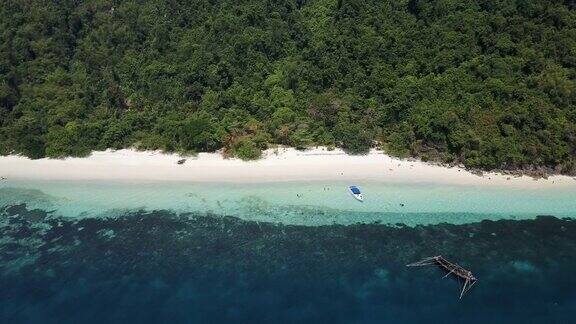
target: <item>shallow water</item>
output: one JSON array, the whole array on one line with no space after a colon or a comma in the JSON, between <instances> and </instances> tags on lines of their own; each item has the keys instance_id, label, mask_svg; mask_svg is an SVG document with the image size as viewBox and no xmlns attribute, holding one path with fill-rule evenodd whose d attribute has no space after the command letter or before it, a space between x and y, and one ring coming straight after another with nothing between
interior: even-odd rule
<instances>
[{"instance_id":1,"label":"shallow water","mask_svg":"<svg viewBox=\"0 0 576 324\"><path fill-rule=\"evenodd\" d=\"M59 215L72 218L83 217L108 216L135 209L148 210L171 210L177 212L192 212L234 216L246 220L260 221L313 226L335 224L347 224L379 222L386 224L402 223L407 225L448 223L463 224L486 219L532 219L537 215L554 215L558 217L576 217L576 187L557 189L517 189L481 186L442 186L430 184L390 184L374 182L360 183L366 200L362 203L355 201L347 190L347 184L342 182L299 182L252 184L139 183L111 182L48 182L36 181L32 182L8 182L0 185L0 205L25 203L32 208L41 208L47 210L56 210Z\"/></svg>"},{"instance_id":2,"label":"shallow water","mask_svg":"<svg viewBox=\"0 0 576 324\"><path fill-rule=\"evenodd\" d=\"M0 323L78 323L327 322L356 323L361 322L420 323L425 321L448 323L569 323L576 311L576 222L570 218L575 210L574 192L486 189L469 187L391 186L375 183L360 184L368 201L359 204L349 196L343 183L300 183L253 185L211 184L149 184L38 182L13 182L0 188L0 247ZM459 301L459 284L433 268L406 268L405 264L439 253L473 271L479 280L469 294ZM557 216L536 217L543 213Z\"/></svg>"}]
</instances>

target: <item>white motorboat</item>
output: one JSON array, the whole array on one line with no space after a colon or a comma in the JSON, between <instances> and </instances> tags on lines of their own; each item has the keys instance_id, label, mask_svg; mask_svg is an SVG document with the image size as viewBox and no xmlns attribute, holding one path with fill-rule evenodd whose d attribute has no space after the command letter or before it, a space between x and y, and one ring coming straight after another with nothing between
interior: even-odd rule
<instances>
[{"instance_id":1,"label":"white motorboat","mask_svg":"<svg viewBox=\"0 0 576 324\"><path fill-rule=\"evenodd\" d=\"M349 186L348 189L350 192L354 197L356 199L361 202L363 202L364 198L360 190L357 186Z\"/></svg>"}]
</instances>

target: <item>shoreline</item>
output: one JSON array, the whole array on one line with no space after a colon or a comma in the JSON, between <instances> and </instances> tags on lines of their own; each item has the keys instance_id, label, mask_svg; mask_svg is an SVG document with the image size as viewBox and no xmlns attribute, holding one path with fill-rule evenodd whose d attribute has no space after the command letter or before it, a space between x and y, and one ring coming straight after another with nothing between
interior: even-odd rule
<instances>
[{"instance_id":1,"label":"shoreline","mask_svg":"<svg viewBox=\"0 0 576 324\"><path fill-rule=\"evenodd\" d=\"M576 187L576 179L568 176L556 175L538 179L532 177L489 172L479 175L460 167L449 167L426 162L401 159L387 155L378 150L372 150L368 155L348 155L340 149L329 150L320 147L303 151L290 148L279 148L266 150L261 159L254 161L244 161L234 158L226 159L219 153L200 153L196 156L190 157L156 151L136 151L131 149L96 151L86 158L44 159L33 160L20 156L0 156L0 177L6 177L5 182L12 180L112 181L129 182L164 182L175 181L182 182L251 183L326 181L347 181L353 183L361 181L403 183L429 183L447 185L494 186L516 188L543 188ZM187 159L183 165L176 162L181 159Z\"/></svg>"}]
</instances>

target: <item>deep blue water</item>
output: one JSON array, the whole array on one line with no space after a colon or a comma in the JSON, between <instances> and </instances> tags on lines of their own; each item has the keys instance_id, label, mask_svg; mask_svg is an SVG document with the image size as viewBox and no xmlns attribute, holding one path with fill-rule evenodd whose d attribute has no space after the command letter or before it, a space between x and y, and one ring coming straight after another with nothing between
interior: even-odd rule
<instances>
[{"instance_id":1,"label":"deep blue water","mask_svg":"<svg viewBox=\"0 0 576 324\"><path fill-rule=\"evenodd\" d=\"M47 211L27 209L25 205L0 208L0 323L275 323L279 322L348 323L571 323L576 312L576 221L545 216L532 220L486 221L463 225L444 224L410 227L375 224L337 225L312 227L253 222L215 215L175 214L167 211L145 212L135 211L120 217L76 219L55 217ZM405 264L439 253L473 271L479 281L463 300L458 299L459 285L434 268L406 268Z\"/></svg>"}]
</instances>

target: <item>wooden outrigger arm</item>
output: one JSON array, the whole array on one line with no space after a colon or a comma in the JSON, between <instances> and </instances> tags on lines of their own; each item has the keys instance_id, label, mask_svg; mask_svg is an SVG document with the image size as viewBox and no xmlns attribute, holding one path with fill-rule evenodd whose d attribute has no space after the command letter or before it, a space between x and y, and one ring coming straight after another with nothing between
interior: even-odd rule
<instances>
[{"instance_id":1,"label":"wooden outrigger arm","mask_svg":"<svg viewBox=\"0 0 576 324\"><path fill-rule=\"evenodd\" d=\"M439 267L448 273L442 278L445 278L452 275L458 279L458 281L462 283L462 287L459 298L461 299L472 287L476 283L477 279L473 276L472 272L463 268L457 264L452 263L448 261L441 256L436 256L432 257L429 257L413 263L407 265L408 267L412 267L433 265Z\"/></svg>"}]
</instances>

